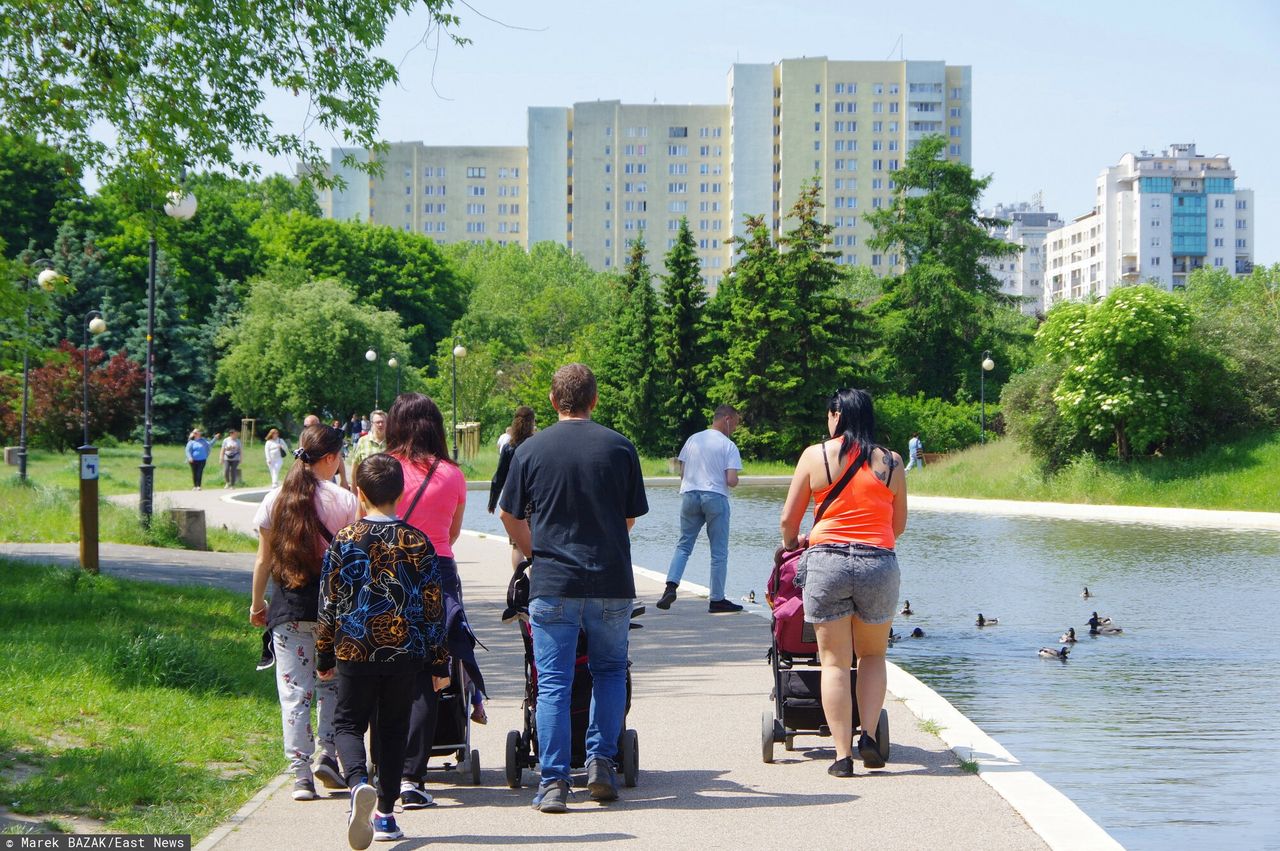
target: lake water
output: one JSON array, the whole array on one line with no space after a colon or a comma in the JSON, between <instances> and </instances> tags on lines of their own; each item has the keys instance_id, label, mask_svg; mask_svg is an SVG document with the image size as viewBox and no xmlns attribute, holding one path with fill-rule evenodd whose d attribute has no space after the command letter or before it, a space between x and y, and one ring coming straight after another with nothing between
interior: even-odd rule
<instances>
[{"instance_id":1,"label":"lake water","mask_svg":"<svg viewBox=\"0 0 1280 851\"><path fill-rule=\"evenodd\" d=\"M1280 606L1280 533L1172 529L1150 526L915 511L898 545L903 592L916 614L895 621L898 633L921 626L925 639L905 639L890 650L890 658L938 691L1033 770L1068 796L1129 849L1159 849L1201 847L1280 848L1280 743L1276 738L1280 649L1273 626ZM752 589L761 600L775 545L783 488L743 487L733 494L728 597L736 600ZM650 514L640 519L633 533L633 561L664 573L678 530L678 495L674 487L649 488ZM501 535L500 523L484 511L487 492L472 491L464 526ZM1070 625L1082 636L1066 663L1038 658L1038 647L1052 647ZM1123 636L1089 638L1085 622L1094 609L1123 626ZM685 580L707 584L709 552L703 536L686 571ZM1000 618L1000 626L979 630L973 625L978 612ZM1097 596L1080 598L1084 584Z\"/></svg>"}]
</instances>

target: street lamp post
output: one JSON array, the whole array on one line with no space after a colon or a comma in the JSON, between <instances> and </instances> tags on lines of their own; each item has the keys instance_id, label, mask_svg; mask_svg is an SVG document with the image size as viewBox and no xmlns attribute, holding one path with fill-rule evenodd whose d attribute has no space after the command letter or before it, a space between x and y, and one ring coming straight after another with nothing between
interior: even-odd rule
<instances>
[{"instance_id":1,"label":"street lamp post","mask_svg":"<svg viewBox=\"0 0 1280 851\"><path fill-rule=\"evenodd\" d=\"M985 444L985 374L994 368L994 361L990 358L991 353L990 350L984 350L982 357L980 375L981 420L980 423L980 442Z\"/></svg>"},{"instance_id":2,"label":"street lamp post","mask_svg":"<svg viewBox=\"0 0 1280 851\"><path fill-rule=\"evenodd\" d=\"M89 422L89 336L103 333L107 327L100 311L94 310L86 314L83 331L83 379L82 412L83 444L77 449L80 460L80 561L83 570L96 574L99 569L98 544L98 450L90 443Z\"/></svg>"},{"instance_id":3,"label":"street lamp post","mask_svg":"<svg viewBox=\"0 0 1280 851\"><path fill-rule=\"evenodd\" d=\"M455 345L452 350L452 398L453 420L453 433L452 452L454 461L458 461L457 432L457 359L466 356L467 352L466 348L460 344L459 340L455 337Z\"/></svg>"},{"instance_id":4,"label":"street lamp post","mask_svg":"<svg viewBox=\"0 0 1280 851\"><path fill-rule=\"evenodd\" d=\"M27 440L29 389L30 309L29 295L31 286L30 279L24 277L24 295L27 296L24 311L23 364L23 375L18 459L19 463L19 479L24 485L27 481ZM41 259L34 261L32 265L43 267L36 279L36 284L47 291L52 289L59 275L53 268L53 261Z\"/></svg>"},{"instance_id":5,"label":"street lamp post","mask_svg":"<svg viewBox=\"0 0 1280 851\"><path fill-rule=\"evenodd\" d=\"M380 366L377 353L374 349L370 348L365 354L366 360L375 365L375 392L374 409L379 408L380 384Z\"/></svg>"},{"instance_id":6,"label":"street lamp post","mask_svg":"<svg viewBox=\"0 0 1280 851\"><path fill-rule=\"evenodd\" d=\"M154 486L154 470L152 449L154 379L154 341L156 298L156 276L157 254L156 230L153 222L149 240L148 299L145 370L144 439L140 479L139 505L142 523L146 526L150 525L153 512ZM195 215L197 208L196 198L189 193L175 191L168 194L164 211L169 217L179 220L188 220Z\"/></svg>"},{"instance_id":7,"label":"street lamp post","mask_svg":"<svg viewBox=\"0 0 1280 851\"><path fill-rule=\"evenodd\" d=\"M398 398L400 392L400 363L397 357L393 356L388 360L388 366L395 371L395 393Z\"/></svg>"}]
</instances>

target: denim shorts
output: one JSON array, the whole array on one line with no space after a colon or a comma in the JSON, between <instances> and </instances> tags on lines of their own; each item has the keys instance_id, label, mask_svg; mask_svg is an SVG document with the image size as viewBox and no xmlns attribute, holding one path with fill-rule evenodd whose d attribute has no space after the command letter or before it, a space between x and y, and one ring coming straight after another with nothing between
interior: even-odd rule
<instances>
[{"instance_id":1,"label":"denim shorts","mask_svg":"<svg viewBox=\"0 0 1280 851\"><path fill-rule=\"evenodd\" d=\"M846 544L819 544L806 549L797 568L796 585L802 587L806 623L824 623L855 615L866 624L881 624L891 620L896 609L900 583L900 574L895 551L866 544L850 543Z\"/></svg>"}]
</instances>

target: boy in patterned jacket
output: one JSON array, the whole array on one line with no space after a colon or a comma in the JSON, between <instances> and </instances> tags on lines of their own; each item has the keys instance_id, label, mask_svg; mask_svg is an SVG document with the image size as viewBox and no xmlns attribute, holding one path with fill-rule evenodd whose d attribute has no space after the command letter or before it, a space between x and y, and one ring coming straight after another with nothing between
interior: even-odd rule
<instances>
[{"instance_id":1,"label":"boy in patterned jacket","mask_svg":"<svg viewBox=\"0 0 1280 851\"><path fill-rule=\"evenodd\" d=\"M390 841L403 837L393 814L401 779L396 768L403 765L416 672L426 665L438 676L447 676L443 603L435 551L425 534L395 517L395 506L403 491L401 463L386 454L377 454L364 459L355 474L357 492L365 517L337 533L326 555L322 571L318 625L316 631L317 673L323 680L337 676L337 703L334 720L336 745L351 796L347 838L352 849L367 849L373 840ZM377 791L369 784L364 735L376 709L380 767Z\"/></svg>"}]
</instances>

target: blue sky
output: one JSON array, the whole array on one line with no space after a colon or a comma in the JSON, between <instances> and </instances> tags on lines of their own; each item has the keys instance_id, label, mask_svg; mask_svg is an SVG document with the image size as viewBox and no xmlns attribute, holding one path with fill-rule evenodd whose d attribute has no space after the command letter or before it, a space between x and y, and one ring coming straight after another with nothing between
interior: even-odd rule
<instances>
[{"instance_id":1,"label":"blue sky","mask_svg":"<svg viewBox=\"0 0 1280 851\"><path fill-rule=\"evenodd\" d=\"M395 29L384 54L400 64L401 83L384 94L381 131L388 140L446 144L525 145L527 107L611 98L634 103L727 103L727 73L732 62L770 62L800 56L877 60L897 57L900 34L905 58L972 65L974 96L973 166L978 173L995 175L984 202L1027 200L1042 190L1046 207L1070 218L1090 210L1097 174L1129 151L1161 149L1174 142L1196 142L1200 153L1230 155L1240 186L1255 190L1255 262L1280 263L1280 97L1280 2L1092 2L904 2L872 4L823 0L704 2L581 0L474 0L455 7L470 46L422 47L423 18L405 19ZM285 96L270 103L281 129L296 125L301 111ZM288 163L259 160L270 170L288 171ZM325 149L337 142L316 137Z\"/></svg>"}]
</instances>

